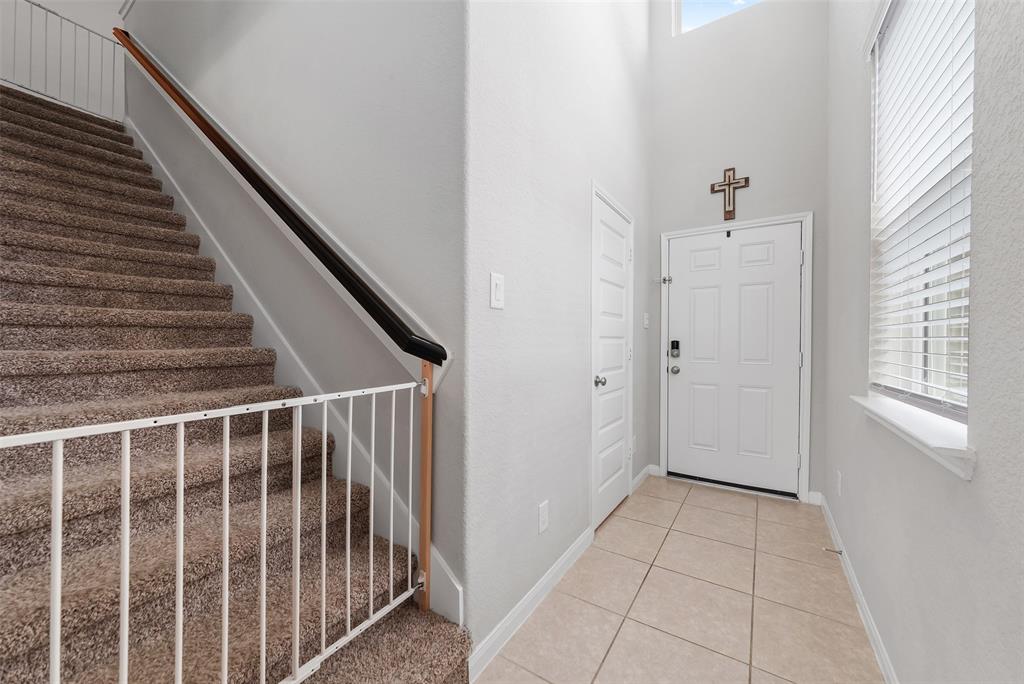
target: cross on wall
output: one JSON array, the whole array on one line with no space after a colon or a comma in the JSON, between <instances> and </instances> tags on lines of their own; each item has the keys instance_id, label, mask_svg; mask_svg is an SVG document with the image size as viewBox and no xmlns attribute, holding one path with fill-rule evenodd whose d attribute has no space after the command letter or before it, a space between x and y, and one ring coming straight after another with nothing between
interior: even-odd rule
<instances>
[{"instance_id":1,"label":"cross on wall","mask_svg":"<svg viewBox=\"0 0 1024 684\"><path fill-rule=\"evenodd\" d=\"M724 177L723 181L712 183L710 187L712 194L720 193L724 193L724 220L731 220L735 219L735 194L736 190L749 187L749 177L735 178L735 168L728 168L724 170Z\"/></svg>"}]
</instances>

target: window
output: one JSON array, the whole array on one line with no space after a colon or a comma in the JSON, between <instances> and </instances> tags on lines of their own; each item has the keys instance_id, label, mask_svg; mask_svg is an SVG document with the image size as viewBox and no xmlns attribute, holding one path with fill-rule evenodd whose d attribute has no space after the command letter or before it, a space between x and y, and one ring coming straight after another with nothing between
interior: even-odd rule
<instances>
[{"instance_id":1,"label":"window","mask_svg":"<svg viewBox=\"0 0 1024 684\"><path fill-rule=\"evenodd\" d=\"M676 5L678 16L678 26L680 32L685 32L699 27L750 6L756 4L761 0L677 0Z\"/></svg>"},{"instance_id":2,"label":"window","mask_svg":"<svg viewBox=\"0 0 1024 684\"><path fill-rule=\"evenodd\" d=\"M875 62L872 227L870 380L873 389L959 420L966 420L967 404L970 250L972 116L973 108L974 0L894 0L872 51Z\"/></svg>"}]
</instances>

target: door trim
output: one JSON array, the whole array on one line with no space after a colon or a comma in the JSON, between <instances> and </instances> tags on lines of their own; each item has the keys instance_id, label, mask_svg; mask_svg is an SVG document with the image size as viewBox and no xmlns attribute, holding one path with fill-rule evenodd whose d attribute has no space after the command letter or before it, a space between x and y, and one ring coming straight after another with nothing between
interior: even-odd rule
<instances>
[{"instance_id":1,"label":"door trim","mask_svg":"<svg viewBox=\"0 0 1024 684\"><path fill-rule=\"evenodd\" d=\"M630 495L634 477L632 472L634 457L633 448L635 440L634 401L635 364L635 326L634 315L636 290L635 273L635 254L636 224L631 214L601 186L592 180L590 230L591 235L590 256L591 265L590 274L590 294L588 314L590 339L590 365L588 369L593 370L595 357L593 307L594 296L593 287L594 274L593 257L596 247L594 240L594 207L596 202L602 202L629 224L631 230L629 246L631 257L628 262L628 271L627 280L630 290L630 295L627 299L628 311L626 316L628 341L628 347L633 350L633 358L629 359L627 371L628 380L625 384L626 402L626 462L627 486L626 497ZM588 519L590 529L596 530L599 521L595 521L594 500L597 473L594 468L594 440L596 432L597 418L595 410L595 392L590 392L591 425L587 467L588 479Z\"/></svg>"},{"instance_id":2,"label":"door trim","mask_svg":"<svg viewBox=\"0 0 1024 684\"><path fill-rule=\"evenodd\" d=\"M802 365L799 370L799 453L798 498L802 501L809 501L810 424L812 364L812 315L813 211L781 216L665 232L661 234L661 278L669 275L669 241L676 238L792 223L800 223L803 258L800 281L801 301L800 330L800 351L802 355ZM667 472L668 430L668 389L667 374L664 369L668 353L667 327L668 313L668 287L661 286L660 348L659 366L660 404L659 418L660 426L660 474L664 476Z\"/></svg>"}]
</instances>

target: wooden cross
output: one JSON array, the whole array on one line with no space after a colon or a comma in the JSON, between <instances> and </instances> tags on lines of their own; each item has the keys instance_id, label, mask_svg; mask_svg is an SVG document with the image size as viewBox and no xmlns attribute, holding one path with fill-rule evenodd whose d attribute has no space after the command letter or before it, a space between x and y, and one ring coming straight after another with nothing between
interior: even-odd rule
<instances>
[{"instance_id":1,"label":"wooden cross","mask_svg":"<svg viewBox=\"0 0 1024 684\"><path fill-rule=\"evenodd\" d=\"M735 168L728 168L724 170L724 181L713 183L710 187L712 194L719 193L724 193L724 220L733 220L735 217L735 191L739 189L749 187L749 177L735 178Z\"/></svg>"}]
</instances>

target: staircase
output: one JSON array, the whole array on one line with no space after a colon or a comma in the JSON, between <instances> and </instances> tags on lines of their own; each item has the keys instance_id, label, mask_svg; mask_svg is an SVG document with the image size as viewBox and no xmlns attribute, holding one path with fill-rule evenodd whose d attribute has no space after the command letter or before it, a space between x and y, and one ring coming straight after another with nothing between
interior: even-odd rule
<instances>
[{"instance_id":1,"label":"staircase","mask_svg":"<svg viewBox=\"0 0 1024 684\"><path fill-rule=\"evenodd\" d=\"M252 317L232 310L232 288L215 282L215 260L198 254L200 244L121 124L0 86L0 436L190 412L298 397L299 389L274 384L275 350L252 347ZM64 450L63 569L61 676L67 682L105 682L118 680L120 516L120 443L112 434L68 440ZM327 476L326 501L321 498L321 432L305 427L302 431L300 651L303 663L320 652L321 511L326 509L326 643L346 634L346 566L351 566L351 625L356 625L406 587L417 569L404 547L393 546L394 577L370 572L368 488L352 483L350 521L346 519L346 483ZM51 451L35 444L0 451L0 681L38 682L49 678ZM132 433L129 681L172 681L175 651L175 434L171 425ZM221 681L222 420L190 422L185 433L184 682ZM469 636L439 616L405 603L327 660L308 682L466 682ZM256 414L231 417L229 681L260 682L258 525L262 423ZM266 681L279 682L291 673L292 412L284 409L268 414ZM372 564L388 568L389 541L375 538ZM345 525L351 525L352 548L346 556Z\"/></svg>"}]
</instances>

